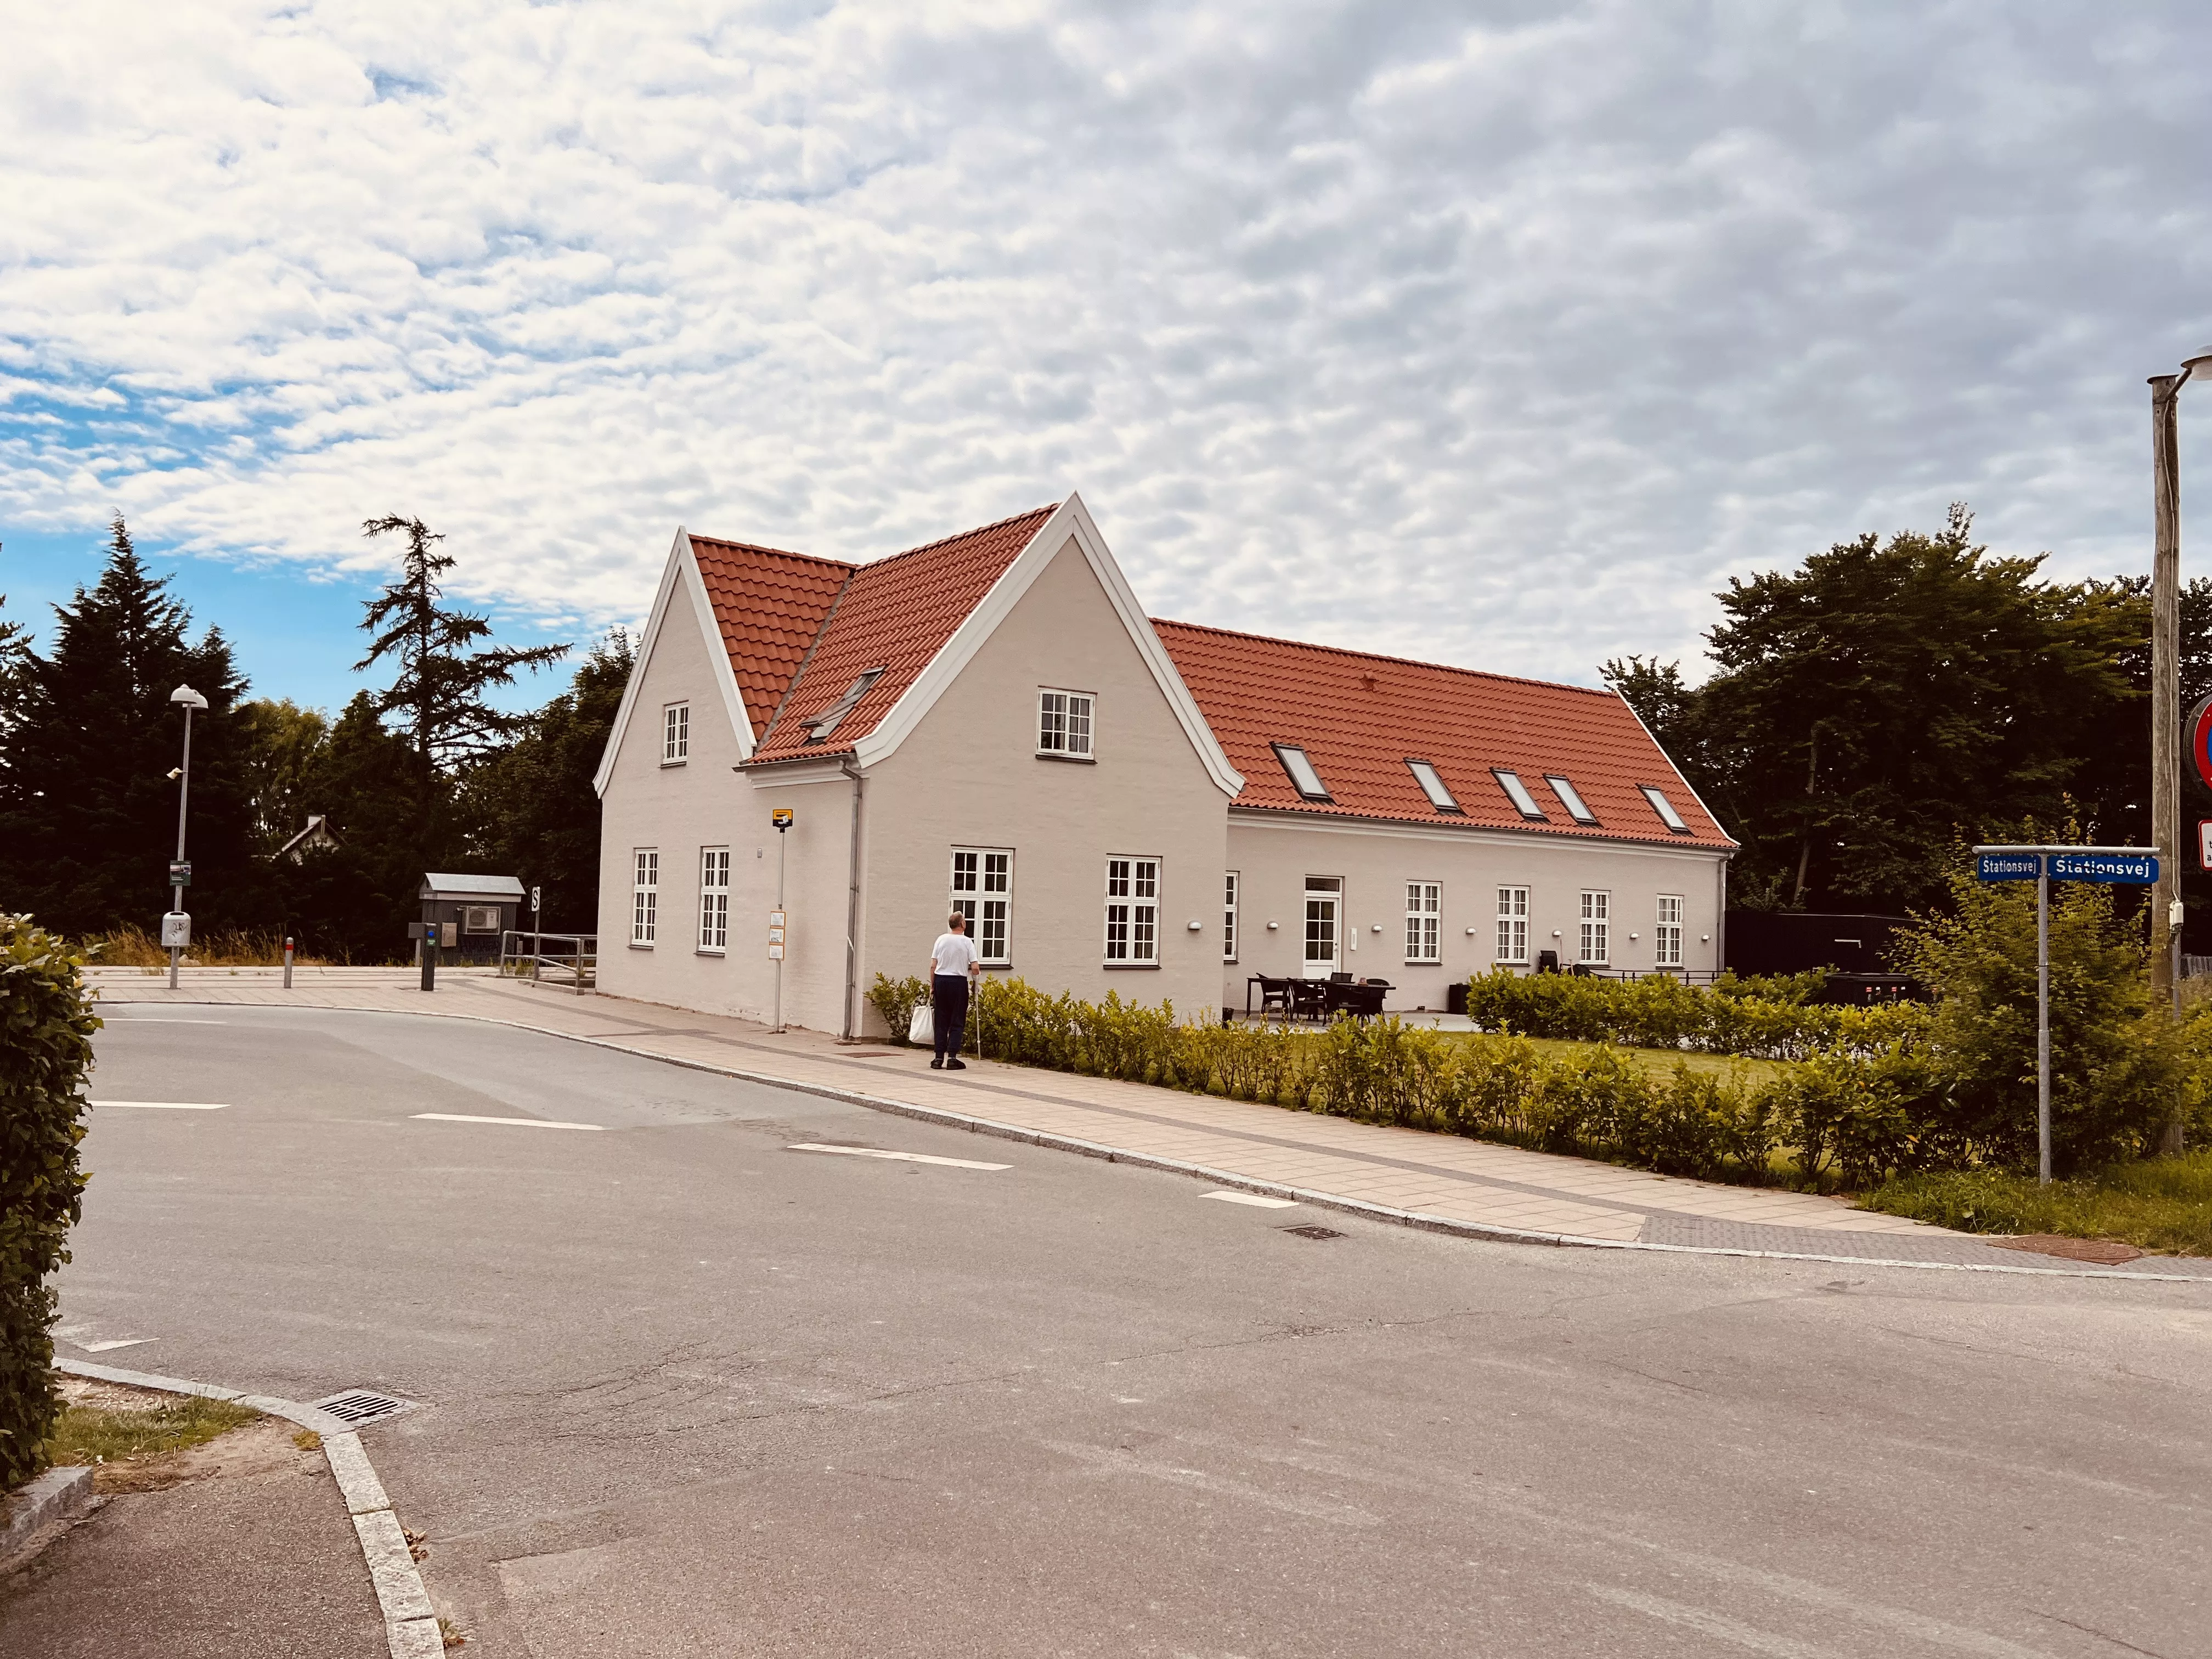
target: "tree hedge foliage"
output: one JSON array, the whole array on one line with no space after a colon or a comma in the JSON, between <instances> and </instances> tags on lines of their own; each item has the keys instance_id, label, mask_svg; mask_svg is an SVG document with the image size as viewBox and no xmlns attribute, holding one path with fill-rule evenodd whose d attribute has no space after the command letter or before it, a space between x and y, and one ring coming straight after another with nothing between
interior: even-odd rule
<instances>
[{"instance_id":1,"label":"tree hedge foliage","mask_svg":"<svg viewBox=\"0 0 2212 1659\"><path fill-rule=\"evenodd\" d=\"M38 1474L58 1407L50 1382L56 1295L46 1279L67 1258L67 1231L79 1218L85 1177L78 1164L84 1081L92 1061L92 1034L100 1025L81 974L84 960L23 915L0 915L0 1492Z\"/></svg>"}]
</instances>

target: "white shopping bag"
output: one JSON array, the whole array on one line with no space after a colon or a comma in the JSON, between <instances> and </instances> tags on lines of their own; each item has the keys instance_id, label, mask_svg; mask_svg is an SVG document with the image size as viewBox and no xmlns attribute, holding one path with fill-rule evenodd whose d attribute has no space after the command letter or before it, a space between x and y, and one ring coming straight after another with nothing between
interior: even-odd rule
<instances>
[{"instance_id":1,"label":"white shopping bag","mask_svg":"<svg viewBox=\"0 0 2212 1659\"><path fill-rule=\"evenodd\" d=\"M911 1044L934 1047L933 1010L931 1004L925 1002L915 1006L911 1018L908 1039Z\"/></svg>"}]
</instances>

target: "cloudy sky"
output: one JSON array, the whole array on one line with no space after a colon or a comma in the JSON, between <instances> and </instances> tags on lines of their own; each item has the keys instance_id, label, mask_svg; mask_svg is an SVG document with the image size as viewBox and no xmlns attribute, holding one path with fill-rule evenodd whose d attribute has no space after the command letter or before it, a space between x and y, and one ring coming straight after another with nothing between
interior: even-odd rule
<instances>
[{"instance_id":1,"label":"cloudy sky","mask_svg":"<svg viewBox=\"0 0 2212 1659\"><path fill-rule=\"evenodd\" d=\"M359 537L371 514L420 514L462 560L456 584L519 637L577 637L643 609L674 527L864 559L1081 490L1148 606L1170 617L1571 680L1626 650L1693 655L1717 585L1865 530L1933 525L1960 498L2000 549L2050 552L2063 575L2148 568L2148 376L2212 339L2212 11L2191 3L1471 3L562 4L475 0L0 6L0 587L20 617L94 573L100 527L118 509L203 617L234 630L261 690L342 699L358 598L390 551ZM2212 384L2184 410L2185 501L2212 489Z\"/></svg>"}]
</instances>

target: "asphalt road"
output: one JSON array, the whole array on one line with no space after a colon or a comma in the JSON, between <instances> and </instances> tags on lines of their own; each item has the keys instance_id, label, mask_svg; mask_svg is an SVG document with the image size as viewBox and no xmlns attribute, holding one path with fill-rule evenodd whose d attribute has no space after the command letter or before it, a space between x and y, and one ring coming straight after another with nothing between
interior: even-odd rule
<instances>
[{"instance_id":1,"label":"asphalt road","mask_svg":"<svg viewBox=\"0 0 2212 1659\"><path fill-rule=\"evenodd\" d=\"M93 1176L61 1322L108 1362L310 1399L368 1384L426 1403L364 1437L406 1522L430 1536L427 1583L478 1655L1392 1655L2195 1656L2212 1652L2212 1288L1503 1246L1210 1199L1199 1182L975 1136L502 1028L413 1017L234 1008L110 1008L94 1098L222 1104L222 1111L99 1106L85 1148ZM802 1141L1008 1164L994 1170L788 1150ZM604 1125L595 1131L422 1119L422 1112Z\"/></svg>"}]
</instances>

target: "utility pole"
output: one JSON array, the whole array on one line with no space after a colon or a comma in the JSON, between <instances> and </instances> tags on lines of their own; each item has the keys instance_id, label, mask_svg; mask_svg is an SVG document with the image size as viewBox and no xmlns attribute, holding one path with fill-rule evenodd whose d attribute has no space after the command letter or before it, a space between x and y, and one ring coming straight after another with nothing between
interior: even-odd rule
<instances>
[{"instance_id":1,"label":"utility pole","mask_svg":"<svg viewBox=\"0 0 2212 1659\"><path fill-rule=\"evenodd\" d=\"M2154 999L2171 1004L2179 992L2173 978L2172 908L2179 896L2179 795L2181 763L2179 662L2179 532L2177 453L2179 391L2191 371L2151 377L2154 486L2154 546L2152 577L2152 842L2160 854L2160 878L2152 896L2150 969Z\"/></svg>"}]
</instances>

